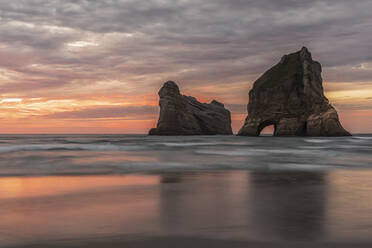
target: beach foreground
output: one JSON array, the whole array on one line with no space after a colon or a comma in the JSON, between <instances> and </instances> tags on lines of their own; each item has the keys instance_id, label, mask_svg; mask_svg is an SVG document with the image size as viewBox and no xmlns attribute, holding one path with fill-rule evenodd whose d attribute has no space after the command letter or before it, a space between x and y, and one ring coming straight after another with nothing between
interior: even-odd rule
<instances>
[{"instance_id":1,"label":"beach foreground","mask_svg":"<svg viewBox=\"0 0 372 248\"><path fill-rule=\"evenodd\" d=\"M372 194L371 170L350 171L325 172L277 172L231 171L179 173L79 176L15 177L5 177L0 179L1 217L0 232L1 247L119 247L204 247L209 244L215 247L315 247L370 247L372 243Z\"/></svg>"},{"instance_id":2,"label":"beach foreground","mask_svg":"<svg viewBox=\"0 0 372 248\"><path fill-rule=\"evenodd\" d=\"M151 137L142 135L67 135L63 136L43 135L24 136L1 136L0 149L0 247L233 247L372 247L372 159L370 152L372 137L367 135L335 138L278 138L262 137L252 138L227 136L175 137Z\"/></svg>"}]
</instances>

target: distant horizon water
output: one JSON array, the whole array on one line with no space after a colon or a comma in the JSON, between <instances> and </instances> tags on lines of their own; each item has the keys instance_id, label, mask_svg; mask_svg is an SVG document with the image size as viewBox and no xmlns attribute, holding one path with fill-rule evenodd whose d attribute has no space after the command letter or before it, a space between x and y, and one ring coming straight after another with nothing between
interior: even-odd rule
<instances>
[{"instance_id":1,"label":"distant horizon water","mask_svg":"<svg viewBox=\"0 0 372 248\"><path fill-rule=\"evenodd\" d=\"M350 137L272 137L266 134L260 137L243 137L232 135L198 136L149 136L145 134L52 134L21 134L7 135L1 134L0 139L0 176L9 175L29 175L90 174L98 174L169 171L230 170L324 170L341 169L372 168L372 157L369 152L372 145L372 134L354 135Z\"/></svg>"}]
</instances>

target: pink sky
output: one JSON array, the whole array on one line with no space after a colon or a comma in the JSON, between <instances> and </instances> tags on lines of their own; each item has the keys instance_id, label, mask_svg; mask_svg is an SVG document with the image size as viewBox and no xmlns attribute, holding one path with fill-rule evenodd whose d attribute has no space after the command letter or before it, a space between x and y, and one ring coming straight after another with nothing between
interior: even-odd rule
<instances>
[{"instance_id":1,"label":"pink sky","mask_svg":"<svg viewBox=\"0 0 372 248\"><path fill-rule=\"evenodd\" d=\"M158 90L165 81L172 80L178 83L183 94L194 96L204 103L215 99L224 103L231 112L235 133L241 126L245 117L249 90L255 80L265 71L278 62L283 55L299 50L303 46L307 46L315 59L323 65L323 76L326 95L338 111L343 125L353 133L372 133L372 58L371 1L298 1L284 0L245 1L204 1L200 0L180 1L157 0L147 1L80 1L63 1L32 0L28 1L5 1L0 4L0 133L145 133L156 124L158 116Z\"/></svg>"}]
</instances>

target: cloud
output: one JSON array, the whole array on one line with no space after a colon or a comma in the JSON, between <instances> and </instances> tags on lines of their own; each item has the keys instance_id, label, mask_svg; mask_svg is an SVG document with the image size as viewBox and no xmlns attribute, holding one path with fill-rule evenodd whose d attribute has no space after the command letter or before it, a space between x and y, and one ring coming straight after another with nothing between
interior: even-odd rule
<instances>
[{"instance_id":1,"label":"cloud","mask_svg":"<svg viewBox=\"0 0 372 248\"><path fill-rule=\"evenodd\" d=\"M372 62L372 34L371 30L372 22L372 2L368 0L351 1L347 0L228 0L151 0L145 1L129 0L14 0L0 2L0 95L7 98L53 97L57 98L92 97L103 94L107 96L121 92L126 95L135 96L152 94L154 102L157 97L156 93L162 82L173 79L191 95L207 98L216 96L219 100L231 105L233 114L240 114L247 101L246 95L252 82L261 74L279 61L283 54L293 52L305 45L312 51L314 58L322 63L324 80L330 82L371 83L369 66ZM85 110L81 115L99 115L99 111ZM64 114L57 112L55 118Z\"/></svg>"},{"instance_id":2,"label":"cloud","mask_svg":"<svg viewBox=\"0 0 372 248\"><path fill-rule=\"evenodd\" d=\"M73 111L67 111L59 112L43 116L44 118L63 119L86 119L109 118L133 119L134 116L137 119L139 119L150 115L152 120L157 113L158 109L154 106L92 106L87 108L79 110Z\"/></svg>"}]
</instances>

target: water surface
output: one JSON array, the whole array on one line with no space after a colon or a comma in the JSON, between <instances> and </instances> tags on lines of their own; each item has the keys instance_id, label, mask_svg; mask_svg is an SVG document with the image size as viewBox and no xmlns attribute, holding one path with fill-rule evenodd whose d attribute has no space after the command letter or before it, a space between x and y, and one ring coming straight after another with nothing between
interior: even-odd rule
<instances>
[{"instance_id":1,"label":"water surface","mask_svg":"<svg viewBox=\"0 0 372 248\"><path fill-rule=\"evenodd\" d=\"M14 246L21 247L33 244L37 247L52 247L58 243L63 247L83 247L84 242L105 242L98 246L90 245L85 247L110 247L107 242L114 240L145 240L149 238L159 238L169 243L173 238L184 244L190 243L197 247L202 247L214 241L222 247L233 247L234 242L248 242L262 247L266 244L281 245L286 248L299 243L307 247L319 247L330 244L354 246L359 242L367 247L372 245L372 173L371 136L359 136L339 138L282 138L260 137L256 138L224 136L182 137L116 136L111 135L33 136L2 136L0 146L0 247ZM125 246L130 247L157 247L152 240L147 246Z\"/></svg>"},{"instance_id":2,"label":"water surface","mask_svg":"<svg viewBox=\"0 0 372 248\"><path fill-rule=\"evenodd\" d=\"M292 138L218 136L165 137L138 135L32 135L24 136L18 135L16 136L0 136L0 175L29 175L92 174L103 174L140 172L185 171L218 170L282 170L319 171L339 169L355 169L372 168L372 158L371 154L372 142L372 135L357 135L352 137L322 138L306 138L302 137Z\"/></svg>"}]
</instances>

